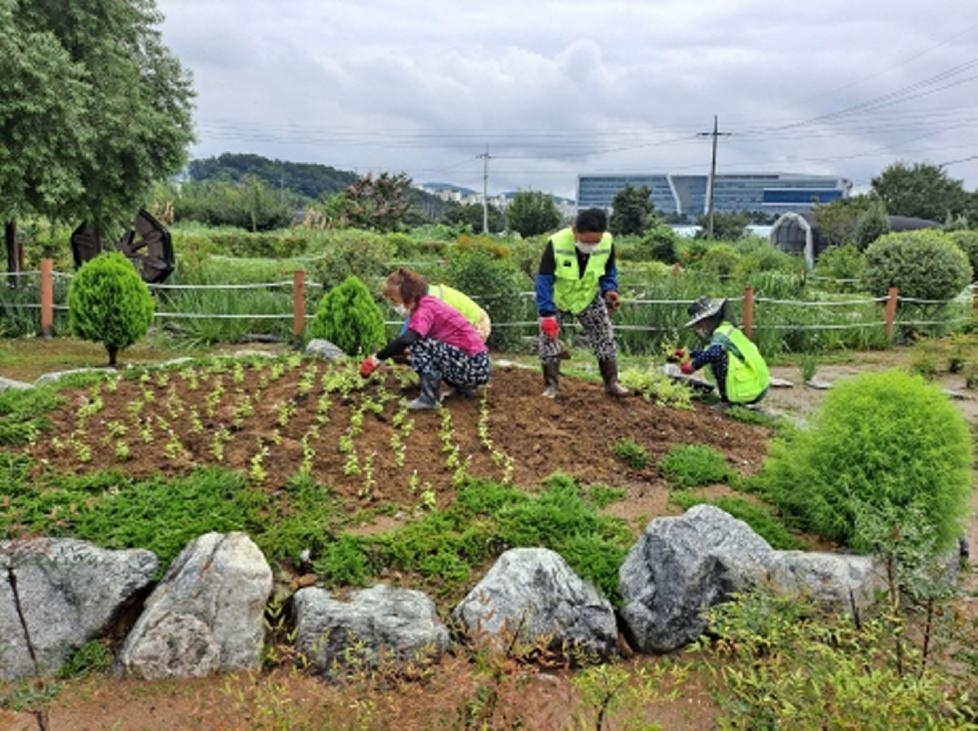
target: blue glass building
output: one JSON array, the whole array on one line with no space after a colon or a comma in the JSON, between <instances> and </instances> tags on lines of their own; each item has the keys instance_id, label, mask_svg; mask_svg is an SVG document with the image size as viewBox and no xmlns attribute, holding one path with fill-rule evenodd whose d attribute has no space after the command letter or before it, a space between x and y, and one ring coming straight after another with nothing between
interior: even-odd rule
<instances>
[{"instance_id":1,"label":"blue glass building","mask_svg":"<svg viewBox=\"0 0 978 731\"><path fill-rule=\"evenodd\" d=\"M827 203L848 196L852 186L852 182L842 177L776 173L716 175L714 186L714 208L715 212L734 213L738 212L761 213L777 216L786 212L809 212L815 203ZM610 209L614 196L629 183L633 187L648 186L657 212L661 214L685 216L692 220L709 212L709 175L673 175L663 173L642 175L621 174L579 175L577 187L578 209L593 207Z\"/></svg>"}]
</instances>

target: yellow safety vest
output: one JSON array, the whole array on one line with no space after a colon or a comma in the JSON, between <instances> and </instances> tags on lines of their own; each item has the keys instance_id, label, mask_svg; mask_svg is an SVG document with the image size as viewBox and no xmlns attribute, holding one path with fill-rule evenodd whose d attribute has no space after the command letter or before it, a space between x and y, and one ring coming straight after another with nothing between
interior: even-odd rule
<instances>
[{"instance_id":1,"label":"yellow safety vest","mask_svg":"<svg viewBox=\"0 0 978 731\"><path fill-rule=\"evenodd\" d=\"M770 380L768 367L755 344L747 338L745 334L728 322L722 322L714 332L711 344L719 344L728 354L727 372L725 382L726 399L732 403L751 403L764 394L769 386Z\"/></svg>"},{"instance_id":2,"label":"yellow safety vest","mask_svg":"<svg viewBox=\"0 0 978 731\"><path fill-rule=\"evenodd\" d=\"M550 240L553 247L555 262L554 302L559 310L578 314L591 303L598 291L600 277L605 273L607 262L612 250L612 234L605 232L596 249L590 254L583 276L579 271L573 228L566 228L553 235Z\"/></svg>"}]
</instances>

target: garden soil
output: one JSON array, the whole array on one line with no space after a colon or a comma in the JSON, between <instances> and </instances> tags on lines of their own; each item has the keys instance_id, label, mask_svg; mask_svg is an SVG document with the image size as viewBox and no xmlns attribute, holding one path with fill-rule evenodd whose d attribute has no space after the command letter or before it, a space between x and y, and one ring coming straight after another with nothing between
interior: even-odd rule
<instances>
[{"instance_id":1,"label":"garden soil","mask_svg":"<svg viewBox=\"0 0 978 731\"><path fill-rule=\"evenodd\" d=\"M310 469L315 480L331 485L348 506L366 516L356 531L386 530L409 521L419 508L419 485L429 488L439 506L454 500L453 469L446 466L443 436L447 422L468 474L500 479L508 470L513 482L534 491L553 473L570 473L582 483L625 487L625 497L607 509L639 532L651 518L680 512L668 502L667 482L656 466L674 445L703 443L719 451L743 475L757 471L765 456L769 429L728 418L720 409L700 403L687 410L657 405L636 397L611 399L596 382L564 377L558 400L541 399L542 381L538 370L497 363L488 393L447 401L442 411L414 413L414 427L405 443L405 464L418 477L409 481L392 453L391 439L397 396L414 397L418 387L401 387L392 368L385 368L367 391L394 394L379 415L367 410L362 431L354 437L358 455L372 458L372 485L365 487L364 477L344 474L344 455L333 449L318 449ZM485 669L477 673L465 657L448 656L423 681L378 683L375 679L336 687L282 662L272 671L193 680L149 682L92 677L66 681L45 708L47 728L59 731L87 729L418 728L471 728L472 700L486 696ZM46 438L31 448L32 455L59 470L93 470L119 464L110 435L112 419L123 420L134 402L143 402L147 420L171 407L167 422L185 447L183 454L164 456L162 438L133 451L122 467L132 475L181 474L197 465L217 463L209 449L212 432L232 422L236 401L229 396L207 416L205 386L173 377L167 384L123 379L114 394L102 390L103 408L85 424L94 450L91 461L80 465L71 453ZM269 446L265 482L270 490L279 490L303 459L301 438L316 415L316 391L298 396L299 368L271 382L258 383L256 373L246 369L238 382L223 381L226 394L261 393L252 415L241 421L226 447L222 464L247 472L258 440ZM514 666L493 687L496 714L492 723L514 728L555 729L580 726L571 674ZM663 679L658 701L649 705L644 719L667 729L709 729L718 711L706 690L706 678ZM773 389L762 403L766 413L804 421L827 392L801 384L798 368L772 368L772 374L796 385ZM907 354L891 350L851 365L819 367L818 380L825 381L900 364ZM337 444L363 394L354 392L335 403L320 431L321 444ZM77 426L77 413L90 397L80 389L54 417L55 433L68 434ZM615 455L615 445L630 437L653 457L649 467L631 468ZM40 729L38 715L0 710L0 729ZM978 424L978 400L951 376L944 385L966 396L955 401L973 426ZM978 555L978 503L974 500L969 534L972 556ZM669 659L632 657L626 663L667 666ZM974 612L974 574L970 574L965 611ZM200 432L186 414L195 403L204 429ZM284 403L293 405L285 427L281 423ZM151 402L144 397L148 389L158 390ZM725 493L726 487L714 486L708 493Z\"/></svg>"}]
</instances>

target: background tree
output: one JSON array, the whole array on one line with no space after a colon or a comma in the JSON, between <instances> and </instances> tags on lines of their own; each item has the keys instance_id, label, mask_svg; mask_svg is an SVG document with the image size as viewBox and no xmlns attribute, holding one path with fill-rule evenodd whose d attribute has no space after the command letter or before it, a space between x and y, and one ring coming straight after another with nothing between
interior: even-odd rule
<instances>
[{"instance_id":1,"label":"background tree","mask_svg":"<svg viewBox=\"0 0 978 731\"><path fill-rule=\"evenodd\" d=\"M747 233L747 227L749 223L749 219L746 213L714 212L713 233L714 240L723 241L733 241L743 238ZM708 234L708 216L704 215L698 217L696 222L700 229L696 234L696 238L706 238Z\"/></svg>"},{"instance_id":2,"label":"background tree","mask_svg":"<svg viewBox=\"0 0 978 731\"><path fill-rule=\"evenodd\" d=\"M19 262L16 251L16 219L33 215L58 216L62 202L80 196L83 186L79 171L86 141L83 123L86 89L82 68L76 65L54 35L46 29L27 29L14 14L17 5L11 0L0 0L0 140L0 219L4 224L8 271L19 271Z\"/></svg>"},{"instance_id":3,"label":"background tree","mask_svg":"<svg viewBox=\"0 0 978 731\"><path fill-rule=\"evenodd\" d=\"M349 224L358 228L383 232L395 231L402 225L412 205L408 193L412 179L404 173L392 174L385 172L376 177L369 173L361 176L347 188L344 194L349 204L344 212Z\"/></svg>"},{"instance_id":4,"label":"background tree","mask_svg":"<svg viewBox=\"0 0 978 731\"><path fill-rule=\"evenodd\" d=\"M654 204L651 198L651 189L647 186L634 187L627 183L624 187L617 192L611 203L612 212L609 221L609 230L614 236L633 235L640 235L644 233L656 222Z\"/></svg>"},{"instance_id":5,"label":"background tree","mask_svg":"<svg viewBox=\"0 0 978 731\"><path fill-rule=\"evenodd\" d=\"M880 199L874 198L868 207L857 217L854 241L858 249L863 250L871 243L890 231L889 217L885 207Z\"/></svg>"},{"instance_id":6,"label":"background tree","mask_svg":"<svg viewBox=\"0 0 978 731\"><path fill-rule=\"evenodd\" d=\"M152 0L102 0L97 3L68 3L51 0L14 3L13 18L18 33L51 34L71 62L81 84L81 108L76 118L84 153L71 162L81 184L71 195L65 189L49 206L65 220L87 220L98 229L132 217L155 181L178 172L185 162L187 148L192 139L192 87L189 75L163 44L157 27L163 19ZM44 136L44 129L32 132L33 140Z\"/></svg>"},{"instance_id":7,"label":"background tree","mask_svg":"<svg viewBox=\"0 0 978 731\"><path fill-rule=\"evenodd\" d=\"M950 179L941 167L924 163L915 163L911 167L900 161L890 166L871 181L873 190L882 200L889 212L894 215L917 217L942 222L948 217L966 213L970 207L969 194L964 191L962 182Z\"/></svg>"},{"instance_id":8,"label":"background tree","mask_svg":"<svg viewBox=\"0 0 978 731\"><path fill-rule=\"evenodd\" d=\"M875 196L865 195L859 195L848 198L844 198L825 204L816 204L813 209L813 214L820 236L832 246L839 246L849 243L855 243L859 220L863 213L872 207L874 200L878 200Z\"/></svg>"},{"instance_id":9,"label":"background tree","mask_svg":"<svg viewBox=\"0 0 978 731\"><path fill-rule=\"evenodd\" d=\"M474 232L482 230L484 213L482 204L470 204L460 205L456 204L447 210L442 217L442 222L449 225L466 225ZM505 218L502 212L495 206L489 205L487 209L489 232L502 232L505 227Z\"/></svg>"},{"instance_id":10,"label":"background tree","mask_svg":"<svg viewBox=\"0 0 978 731\"><path fill-rule=\"evenodd\" d=\"M108 353L110 366L116 366L118 353L144 336L152 323L155 307L155 303L147 285L129 260L121 252L105 252L84 263L72 279L68 291L69 328L74 335L83 339L104 344Z\"/></svg>"},{"instance_id":11,"label":"background tree","mask_svg":"<svg viewBox=\"0 0 978 731\"><path fill-rule=\"evenodd\" d=\"M525 238L546 233L555 230L561 222L561 217L559 209L551 196L543 192L537 191L519 191L515 195L507 208L506 213L510 229L517 232Z\"/></svg>"}]
</instances>

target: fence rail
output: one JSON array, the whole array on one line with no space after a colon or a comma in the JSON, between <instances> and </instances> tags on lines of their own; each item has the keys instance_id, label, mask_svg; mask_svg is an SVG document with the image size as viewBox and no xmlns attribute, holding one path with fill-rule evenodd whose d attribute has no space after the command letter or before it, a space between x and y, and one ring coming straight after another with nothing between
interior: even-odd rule
<instances>
[{"instance_id":1,"label":"fence rail","mask_svg":"<svg viewBox=\"0 0 978 731\"><path fill-rule=\"evenodd\" d=\"M788 300L756 296L751 288L746 288L741 296L728 297L729 301L740 304L743 330L751 338L756 330L773 332L862 329L883 329L887 338L892 338L899 303L922 305L943 305L962 301L958 298L946 301L900 298L897 288L891 288L886 297L822 301ZM301 339L310 316L306 311L306 278L304 270L294 271L293 280L245 284L165 284L149 285L151 290L160 292L184 290L214 291L219 290L291 290L291 310L250 314L236 313L172 311L158 310L154 317L160 320L292 320L292 337ZM68 305L55 302L55 280L69 282L73 274L54 271L52 259L42 259L38 271L10 273L8 277L37 278L39 295L37 303L21 302L19 307L38 311L39 334L49 335L53 334L54 312L66 312ZM782 307L816 308L862 308L864 312L867 305L882 309L881 317L853 322L800 323L770 321L770 313ZM646 306L674 308L684 313L687 301L637 298L623 302L625 308ZM620 323L613 326L619 332L651 333L662 332L671 329L657 324L636 324ZM938 321L929 319L901 320L900 325L925 326L966 323L969 318L957 317ZM493 328L536 328L536 320L525 319L508 322L493 322ZM519 293L529 304L534 296L532 291ZM755 322L758 311L768 314L763 322ZM972 290L972 308L978 308L976 290Z\"/></svg>"}]
</instances>

